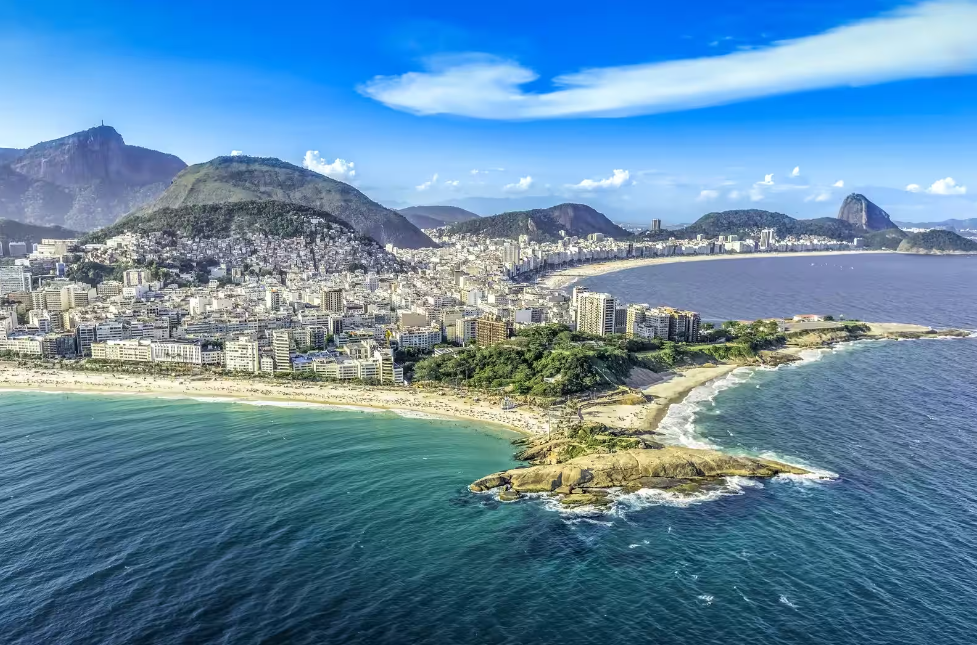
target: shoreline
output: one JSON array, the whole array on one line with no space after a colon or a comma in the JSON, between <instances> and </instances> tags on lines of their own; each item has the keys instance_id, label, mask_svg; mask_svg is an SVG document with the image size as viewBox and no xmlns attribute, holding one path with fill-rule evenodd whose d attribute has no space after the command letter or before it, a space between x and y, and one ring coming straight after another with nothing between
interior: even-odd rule
<instances>
[{"instance_id":1,"label":"shoreline","mask_svg":"<svg viewBox=\"0 0 977 645\"><path fill-rule=\"evenodd\" d=\"M330 383L281 382L208 376L178 376L77 371L50 367L35 369L0 360L0 391L36 392L62 394L98 394L112 396L145 396L155 398L183 398L201 401L274 405L299 407L303 404L360 412L388 412L407 417L415 415L435 420L458 421L493 424L523 435L538 437L547 434L549 414L547 409L521 404L514 409L504 410L484 392L463 393L445 388L418 389L410 387L396 388ZM582 409L583 419L640 434L660 434L659 428L672 406L684 403L691 394L700 388L709 386L737 370L760 366L735 363L721 363L705 366L693 366L645 375L646 381L632 386L646 397L646 402L637 404L606 402ZM891 323L868 323L872 331L861 340L883 340L892 334L917 333L929 328L918 325ZM834 349L836 341L817 345L788 345L776 351L796 356L805 351L822 351Z\"/></svg>"},{"instance_id":2,"label":"shoreline","mask_svg":"<svg viewBox=\"0 0 977 645\"><path fill-rule=\"evenodd\" d=\"M831 256L861 254L892 254L896 252L885 250L847 250L843 251L816 251L707 255L656 257L648 258L637 258L622 260L614 260L564 268L549 272L540 277L540 282L551 289L564 289L582 278L588 278L640 267L673 263L723 260Z\"/></svg>"},{"instance_id":3,"label":"shoreline","mask_svg":"<svg viewBox=\"0 0 977 645\"><path fill-rule=\"evenodd\" d=\"M526 435L537 435L545 432L545 412L527 406L521 406L511 410L503 410L479 395L466 397L435 390L425 391L410 388L390 389L324 384L257 382L224 378L197 378L134 374L96 373L48 368L37 370L0 363L0 391L63 394L88 394L112 396L141 396L153 398L177 398L211 402L244 403L253 405L306 404L339 410L366 412L388 412L406 417L417 415L436 420L487 423Z\"/></svg>"}]
</instances>

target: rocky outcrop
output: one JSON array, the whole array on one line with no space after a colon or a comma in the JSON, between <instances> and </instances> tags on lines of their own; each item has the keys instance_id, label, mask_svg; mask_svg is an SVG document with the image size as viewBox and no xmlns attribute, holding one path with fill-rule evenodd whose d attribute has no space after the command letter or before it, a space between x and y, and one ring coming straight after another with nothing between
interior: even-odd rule
<instances>
[{"instance_id":1,"label":"rocky outcrop","mask_svg":"<svg viewBox=\"0 0 977 645\"><path fill-rule=\"evenodd\" d=\"M569 495L598 489L623 488L632 490L647 487L671 488L675 480L685 483L714 480L721 477L735 476L767 478L782 474L809 474L806 470L791 465L764 459L732 455L712 450L699 450L676 446L668 446L657 449L632 449L612 453L584 455L561 464L529 466L493 474L473 482L470 486L471 491L480 492L502 487L521 493L561 493Z\"/></svg>"},{"instance_id":2,"label":"rocky outcrop","mask_svg":"<svg viewBox=\"0 0 977 645\"><path fill-rule=\"evenodd\" d=\"M15 155L5 155L8 164L0 166L0 217L44 225L63 225L76 230L86 230L110 224L129 211L158 197L186 164L175 156L140 147L127 145L119 133L109 126L100 126L58 139L38 144Z\"/></svg>"},{"instance_id":3,"label":"rocky outcrop","mask_svg":"<svg viewBox=\"0 0 977 645\"><path fill-rule=\"evenodd\" d=\"M871 231L876 231L897 228L890 218L888 213L866 198L864 195L854 193L846 197L839 211L838 218L848 222L854 226Z\"/></svg>"}]
</instances>

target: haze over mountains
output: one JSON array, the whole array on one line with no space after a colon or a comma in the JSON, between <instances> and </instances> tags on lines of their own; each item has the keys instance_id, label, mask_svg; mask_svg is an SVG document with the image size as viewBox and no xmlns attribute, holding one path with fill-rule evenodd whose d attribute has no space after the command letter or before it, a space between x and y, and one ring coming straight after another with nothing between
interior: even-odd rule
<instances>
[{"instance_id":1,"label":"haze over mountains","mask_svg":"<svg viewBox=\"0 0 977 645\"><path fill-rule=\"evenodd\" d=\"M60 225L79 231L110 224L129 211L158 197L186 164L176 156L126 144L121 135L109 126L100 126L58 139L37 144L25 150L4 149L0 155L0 217L42 225Z\"/></svg>"},{"instance_id":2,"label":"haze over mountains","mask_svg":"<svg viewBox=\"0 0 977 645\"><path fill-rule=\"evenodd\" d=\"M480 218L477 214L456 206L412 206L398 211L412 223L419 228L426 229L438 228L446 225Z\"/></svg>"}]
</instances>

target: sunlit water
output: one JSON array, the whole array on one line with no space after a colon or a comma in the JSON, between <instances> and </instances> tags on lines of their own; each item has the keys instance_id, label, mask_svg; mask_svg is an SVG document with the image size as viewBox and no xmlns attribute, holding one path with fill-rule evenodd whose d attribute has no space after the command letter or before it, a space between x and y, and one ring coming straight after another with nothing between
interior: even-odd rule
<instances>
[{"instance_id":1,"label":"sunlit water","mask_svg":"<svg viewBox=\"0 0 977 645\"><path fill-rule=\"evenodd\" d=\"M405 418L390 414L128 397L0 393L0 643L503 643L972 643L977 629L977 470L977 339L857 343L805 363L772 371L739 371L723 384L703 390L668 419L673 438L801 462L836 475L828 482L781 478L760 484L734 479L723 493L689 505L652 493L624 496L604 515L565 515L540 499L504 504L464 488L474 478L513 465L510 433L471 424ZM899 258L882 258L886 264L848 270L888 272L869 281L871 294L846 283L810 278L786 310L823 311L833 289L846 289L833 308L863 317L977 327L970 268L964 261L925 258L926 281L909 283ZM666 265L601 277L604 288L629 299L653 302L668 278L668 304L697 307L716 318L767 315L780 306L758 294L788 291L779 281L799 279L790 267L769 259L695 264L691 276ZM631 283L642 271L644 288Z\"/></svg>"}]
</instances>

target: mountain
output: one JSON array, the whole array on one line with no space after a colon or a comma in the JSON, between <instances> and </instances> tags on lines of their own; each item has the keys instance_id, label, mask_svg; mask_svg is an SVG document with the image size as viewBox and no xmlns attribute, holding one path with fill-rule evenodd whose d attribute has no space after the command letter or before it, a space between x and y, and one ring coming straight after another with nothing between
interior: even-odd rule
<instances>
[{"instance_id":1,"label":"mountain","mask_svg":"<svg viewBox=\"0 0 977 645\"><path fill-rule=\"evenodd\" d=\"M0 164L7 164L13 161L24 153L23 149L4 148L0 148Z\"/></svg>"},{"instance_id":2,"label":"mountain","mask_svg":"<svg viewBox=\"0 0 977 645\"><path fill-rule=\"evenodd\" d=\"M138 212L194 205L247 201L279 201L303 205L326 212L347 222L362 234L370 236L381 244L391 244L403 248L416 248L436 246L427 236L396 211L381 206L353 187L320 174L274 158L260 158L244 156L223 156L204 163L191 166L180 173L156 201Z\"/></svg>"},{"instance_id":3,"label":"mountain","mask_svg":"<svg viewBox=\"0 0 977 645\"><path fill-rule=\"evenodd\" d=\"M977 218L970 218L966 219L951 219L935 222L909 223L911 222L899 222L899 225L905 228L940 228L967 229L977 229Z\"/></svg>"},{"instance_id":4,"label":"mountain","mask_svg":"<svg viewBox=\"0 0 977 645\"><path fill-rule=\"evenodd\" d=\"M580 204L565 203L549 208L509 212L454 224L449 227L449 232L459 234L470 234L490 237L515 239L522 235L528 235L531 240L548 241L559 239L559 232L563 231L569 236L583 237L593 233L599 233L618 239L629 238L631 234L611 222L607 217L590 207Z\"/></svg>"},{"instance_id":5,"label":"mountain","mask_svg":"<svg viewBox=\"0 0 977 645\"><path fill-rule=\"evenodd\" d=\"M822 218L807 220L796 219L785 214L757 209L748 209L708 213L692 224L682 229L662 231L658 236L690 239L700 234L707 238L729 235L747 237L758 234L763 229L775 229L778 237L782 238L792 235L816 235L841 240L852 240L856 235L857 229L847 222L833 218Z\"/></svg>"},{"instance_id":6,"label":"mountain","mask_svg":"<svg viewBox=\"0 0 977 645\"><path fill-rule=\"evenodd\" d=\"M977 242L963 237L953 232L944 230L930 230L925 232L910 234L900 243L897 250L901 252L918 253L977 253Z\"/></svg>"},{"instance_id":7,"label":"mountain","mask_svg":"<svg viewBox=\"0 0 977 645\"><path fill-rule=\"evenodd\" d=\"M849 223L856 227L863 228L870 231L878 231L897 227L891 220L888 213L869 200L864 195L853 193L844 199L838 214L838 219Z\"/></svg>"},{"instance_id":8,"label":"mountain","mask_svg":"<svg viewBox=\"0 0 977 645\"><path fill-rule=\"evenodd\" d=\"M476 214L459 207L451 206L412 206L398 211L412 223L419 228L424 229L436 228L451 224L479 218Z\"/></svg>"},{"instance_id":9,"label":"mountain","mask_svg":"<svg viewBox=\"0 0 977 645\"><path fill-rule=\"evenodd\" d=\"M192 265L201 272L201 264L211 266L219 262L248 267L255 276L266 270L286 270L297 267L329 273L356 269L383 272L402 269L401 263L375 240L357 231L347 222L326 212L299 204L277 201L235 201L221 203L186 205L173 208L167 207L128 215L112 225L88 234L84 243L101 243L110 237L128 232L148 236L148 243L131 259L139 263L153 262L166 268L187 272ZM208 282L209 276L197 277L198 282ZM85 271L94 267L88 263L80 268Z\"/></svg>"},{"instance_id":10,"label":"mountain","mask_svg":"<svg viewBox=\"0 0 977 645\"><path fill-rule=\"evenodd\" d=\"M175 156L140 147L127 145L120 134L110 126L100 126L58 139L38 144L25 150L11 152L8 148L0 157L0 216L38 224L61 225L80 230L85 230L110 224L123 214L156 198L187 164Z\"/></svg>"},{"instance_id":11,"label":"mountain","mask_svg":"<svg viewBox=\"0 0 977 645\"><path fill-rule=\"evenodd\" d=\"M167 207L127 215L114 224L88 234L84 241L92 243L103 243L108 238L128 232L142 234L165 232L189 239L209 239L256 235L285 238L303 237L319 230L335 227L358 235L376 245L372 239L358 234L347 222L317 209L292 203L273 201L239 201L213 204L187 205L174 208Z\"/></svg>"},{"instance_id":12,"label":"mountain","mask_svg":"<svg viewBox=\"0 0 977 645\"><path fill-rule=\"evenodd\" d=\"M26 242L29 250L34 243L40 243L42 239L48 238L55 239L76 239L80 236L79 232L71 230L58 226L45 226L30 224L8 219L0 219L0 250L3 256L9 256L9 242Z\"/></svg>"}]
</instances>

